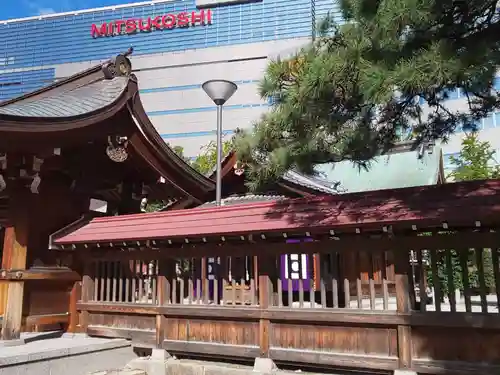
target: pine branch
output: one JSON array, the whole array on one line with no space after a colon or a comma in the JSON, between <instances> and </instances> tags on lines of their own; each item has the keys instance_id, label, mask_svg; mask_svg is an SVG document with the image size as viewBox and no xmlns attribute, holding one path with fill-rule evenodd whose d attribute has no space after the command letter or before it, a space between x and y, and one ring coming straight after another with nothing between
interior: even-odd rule
<instances>
[{"instance_id":1,"label":"pine branch","mask_svg":"<svg viewBox=\"0 0 500 375\"><path fill-rule=\"evenodd\" d=\"M422 142L447 139L460 127L466 130L475 130L476 123L491 111L500 108L500 98L490 90L500 60L499 17L496 11L496 1L476 0L461 2L450 0L400 0L396 1L340 0L341 12L349 22L338 26L330 16L319 25L320 37L292 58L270 62L260 86L261 97L277 99L272 109L257 122L251 131L241 135L237 143L238 154L243 161L252 166L250 185L255 188L279 177L289 169L313 173L315 164L349 159L359 165L365 165L376 155L387 151L406 134L412 134L415 148ZM463 111L451 110L446 105L449 91L460 87L467 95L468 109ZM425 110L419 99L425 99Z\"/></svg>"}]
</instances>

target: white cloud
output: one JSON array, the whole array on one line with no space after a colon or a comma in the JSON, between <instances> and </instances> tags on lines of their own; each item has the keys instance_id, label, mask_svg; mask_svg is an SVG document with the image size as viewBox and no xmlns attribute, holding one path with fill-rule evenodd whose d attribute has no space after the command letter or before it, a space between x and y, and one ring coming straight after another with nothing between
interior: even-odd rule
<instances>
[{"instance_id":1,"label":"white cloud","mask_svg":"<svg viewBox=\"0 0 500 375\"><path fill-rule=\"evenodd\" d=\"M30 13L32 13L32 15L45 15L49 14L56 13L55 9L49 6L45 6L45 5L36 1L28 0L23 0L25 7L29 9Z\"/></svg>"},{"instance_id":2,"label":"white cloud","mask_svg":"<svg viewBox=\"0 0 500 375\"><path fill-rule=\"evenodd\" d=\"M65 12L73 10L84 9L88 8L87 0L20 0L25 9L27 9L31 16L45 15L50 14L61 12ZM0 0L1 4L2 0Z\"/></svg>"},{"instance_id":3,"label":"white cloud","mask_svg":"<svg viewBox=\"0 0 500 375\"><path fill-rule=\"evenodd\" d=\"M44 15L56 13L56 11L52 8L45 8L41 7L37 10L39 16L40 15Z\"/></svg>"}]
</instances>

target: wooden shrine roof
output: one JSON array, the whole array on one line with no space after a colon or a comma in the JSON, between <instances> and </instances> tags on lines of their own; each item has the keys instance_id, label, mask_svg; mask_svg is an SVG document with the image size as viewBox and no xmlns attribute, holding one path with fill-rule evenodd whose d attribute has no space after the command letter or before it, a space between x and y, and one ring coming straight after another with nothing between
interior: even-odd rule
<instances>
[{"instance_id":1,"label":"wooden shrine roof","mask_svg":"<svg viewBox=\"0 0 500 375\"><path fill-rule=\"evenodd\" d=\"M130 163L134 165L136 175L146 176L152 188L165 193L157 195L159 199L189 199L200 203L204 202L215 193L215 182L195 170L174 152L163 140L149 119L144 109L140 98L137 78L132 72L132 65L128 57L130 51L79 73L22 96L0 103L0 154L25 152L36 155L46 155L48 150L62 150L61 155L66 156L65 151L86 147L90 144L101 145L104 154L109 139L126 139L128 152L131 156L124 164Z\"/></svg>"},{"instance_id":2,"label":"wooden shrine roof","mask_svg":"<svg viewBox=\"0 0 500 375\"><path fill-rule=\"evenodd\" d=\"M348 160L340 162L320 164L316 165L317 175L307 175L291 170L287 171L276 183L277 191L267 191L265 195L278 195L310 197L321 195L333 195L387 189L434 185L445 181L442 160L442 152L441 147L434 145L425 145L422 151L413 149L414 145L410 142L398 142L388 153L374 157L370 164L368 169L359 168ZM236 153L233 149L222 159L222 166L223 196L229 199L233 205L239 200L244 204L255 199L248 198L249 194L245 186L244 167L240 164ZM215 200L196 205L188 201L189 198L167 204L161 211L175 210L188 207L215 206ZM206 175L213 180L217 177L215 169ZM235 177L236 171L241 167L239 174Z\"/></svg>"},{"instance_id":3,"label":"wooden shrine roof","mask_svg":"<svg viewBox=\"0 0 500 375\"><path fill-rule=\"evenodd\" d=\"M114 243L123 244L129 241L160 240L183 243L218 236L235 237L252 234L312 233L333 231L352 232L374 230L381 231L383 226L391 225L395 229L411 230L414 225L420 228L442 228L443 222L451 227L474 227L479 220L483 226L494 226L500 224L500 180L484 181L464 182L432 186L387 190L320 197L312 199L301 199L211 208L199 208L177 211L101 218L95 219L80 227L70 228L53 235L52 242L56 245L67 245L101 243L107 244Z\"/></svg>"},{"instance_id":4,"label":"wooden shrine roof","mask_svg":"<svg viewBox=\"0 0 500 375\"><path fill-rule=\"evenodd\" d=\"M111 105L124 94L128 84L128 77L115 77L112 79L103 79L84 85L55 92L53 94L31 100L27 98L24 100L17 100L13 102L4 104L0 104L0 115L9 116L16 116L22 118L69 118L87 115L93 112L98 111L107 106Z\"/></svg>"},{"instance_id":5,"label":"wooden shrine roof","mask_svg":"<svg viewBox=\"0 0 500 375\"><path fill-rule=\"evenodd\" d=\"M282 180L278 183L289 183L299 188L303 188L306 196L308 192L316 195L325 194L335 194L339 193L335 189L327 185L333 185L323 181L319 181L313 177L302 174L293 171L289 171L284 174ZM228 174L234 172L238 160L236 152L232 149L225 157L222 162L222 174L223 178ZM215 168L208 176L215 181L216 175Z\"/></svg>"}]
</instances>

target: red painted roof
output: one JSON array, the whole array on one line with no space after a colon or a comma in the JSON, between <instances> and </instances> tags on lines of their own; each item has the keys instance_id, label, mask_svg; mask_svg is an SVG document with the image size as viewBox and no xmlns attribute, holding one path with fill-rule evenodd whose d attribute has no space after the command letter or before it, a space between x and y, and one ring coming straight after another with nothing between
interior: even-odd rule
<instances>
[{"instance_id":1,"label":"red painted roof","mask_svg":"<svg viewBox=\"0 0 500 375\"><path fill-rule=\"evenodd\" d=\"M99 218L72 232L54 240L54 244L66 244L125 241L154 239L197 238L214 235L221 235L292 231L301 229L305 231L314 228L327 227L333 229L352 227L380 226L389 224L400 225L423 224L419 227L437 225L445 221L451 225L474 225L474 221L480 220L484 223L500 222L500 180L466 182L436 186L378 191L325 197L239 205L215 208L199 208L170 212L163 212Z\"/></svg>"}]
</instances>

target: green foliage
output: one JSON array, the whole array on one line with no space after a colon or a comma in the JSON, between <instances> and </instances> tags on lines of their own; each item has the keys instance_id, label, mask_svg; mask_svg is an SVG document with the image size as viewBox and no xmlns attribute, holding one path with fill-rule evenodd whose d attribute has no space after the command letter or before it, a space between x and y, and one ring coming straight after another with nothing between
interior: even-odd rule
<instances>
[{"instance_id":1,"label":"green foliage","mask_svg":"<svg viewBox=\"0 0 500 375\"><path fill-rule=\"evenodd\" d=\"M466 130L475 130L477 121L491 111L500 107L497 93L492 91L492 84L500 59L499 18L496 14L497 0L472 0L465 2L453 0L339 0L339 6L346 22L339 26L330 17L320 25L318 38L291 58L270 61L260 86L261 97L275 101L273 108L256 123L252 131L241 134L237 141L237 148L240 159L249 165L250 188L255 188L266 181L275 179L292 167L301 172L312 173L314 164L344 160L351 160L363 166L374 156L389 149L397 141L410 134L416 145L425 141L448 138L459 125ZM444 105L448 90L460 88L468 95L468 110L460 112L448 108ZM424 99L429 110L423 110L419 97Z\"/></svg>"},{"instance_id":2,"label":"green foliage","mask_svg":"<svg viewBox=\"0 0 500 375\"><path fill-rule=\"evenodd\" d=\"M180 146L174 146L173 150L195 169L200 173L206 175L213 171L216 165L217 149L216 142L212 141L204 146L200 155L193 160L189 160L183 156L183 148ZM223 151L222 153L223 157L229 153L233 148L233 139L231 139L223 142Z\"/></svg>"},{"instance_id":3,"label":"green foliage","mask_svg":"<svg viewBox=\"0 0 500 375\"><path fill-rule=\"evenodd\" d=\"M203 147L201 154L197 157L191 162L191 166L195 169L202 174L208 174L213 171L216 166L217 150L216 142L211 141L208 145ZM223 142L222 153L222 157L228 154L233 148L233 143L232 139Z\"/></svg>"},{"instance_id":4,"label":"green foliage","mask_svg":"<svg viewBox=\"0 0 500 375\"><path fill-rule=\"evenodd\" d=\"M480 288L479 270L477 266L477 252L473 249L468 249L466 259L467 259L468 285L470 289L478 291ZM446 255L446 251L441 250L436 252L437 258L437 267L438 275L442 296L450 294L448 280L449 279ZM463 293L464 287L462 266L460 260L459 253L454 250L450 250L453 282L454 287ZM491 249L484 249L483 254L483 268L486 290L492 290L495 286ZM428 283L433 286L433 276L430 266L427 272Z\"/></svg>"},{"instance_id":5,"label":"green foliage","mask_svg":"<svg viewBox=\"0 0 500 375\"><path fill-rule=\"evenodd\" d=\"M485 179L492 179L500 177L500 167L495 159L495 151L491 146L489 142L479 140L476 133L472 133L463 138L461 150L457 157L451 157L451 163L453 166L453 171L447 176L451 178L455 181L463 181Z\"/></svg>"},{"instance_id":6,"label":"green foliage","mask_svg":"<svg viewBox=\"0 0 500 375\"><path fill-rule=\"evenodd\" d=\"M183 147L181 146L171 146L173 151L180 157L184 159L185 160L187 160L183 153L184 151Z\"/></svg>"},{"instance_id":7,"label":"green foliage","mask_svg":"<svg viewBox=\"0 0 500 375\"><path fill-rule=\"evenodd\" d=\"M145 207L145 212L154 212L158 211L164 207L165 206L164 202L160 201L152 201L150 202L148 201Z\"/></svg>"},{"instance_id":8,"label":"green foliage","mask_svg":"<svg viewBox=\"0 0 500 375\"><path fill-rule=\"evenodd\" d=\"M462 181L497 178L500 177L500 169L494 157L495 152L491 147L489 142L480 141L476 133L472 132L464 137L462 143L461 150L457 157L451 157L451 162L454 168L448 177L452 178L456 181ZM480 288L479 275L475 250L469 249L467 256L468 283L470 288L476 289ZM486 248L483 252L483 268L486 288L490 289L495 286L491 250ZM448 274L444 250L437 253L438 272L442 294L448 294ZM463 293L462 267L457 252L451 249L452 272L455 288L460 289ZM432 275L431 270L428 270L428 280L432 284Z\"/></svg>"},{"instance_id":9,"label":"green foliage","mask_svg":"<svg viewBox=\"0 0 500 375\"><path fill-rule=\"evenodd\" d=\"M485 284L487 288L491 290L495 288L494 268L493 263L492 257L492 253L491 249L485 249L483 253L483 267L485 278ZM479 282L476 284L479 285ZM477 274L477 270L476 268L476 272Z\"/></svg>"},{"instance_id":10,"label":"green foliage","mask_svg":"<svg viewBox=\"0 0 500 375\"><path fill-rule=\"evenodd\" d=\"M449 279L446 255L446 251L442 250L436 252L436 259L433 260L429 259L429 265L431 261L435 261L437 264L437 271L441 293L442 297L450 294L448 279ZM453 283L455 289L460 289L462 292L464 287L462 275L462 269L459 256L457 252L451 249L450 254L451 258ZM432 286L434 285L433 274L432 276L431 266L427 270L427 277L429 285Z\"/></svg>"},{"instance_id":11,"label":"green foliage","mask_svg":"<svg viewBox=\"0 0 500 375\"><path fill-rule=\"evenodd\" d=\"M216 165L217 150L216 143L212 141L207 145L202 148L202 152L199 156L192 160L184 156L184 149L180 146L170 146L175 153L182 158L201 174L208 174L213 171ZM160 201L151 201L146 204L145 211L148 212L156 212L165 206L164 202ZM224 142L223 143L223 157L229 153L233 148L233 138Z\"/></svg>"}]
</instances>

